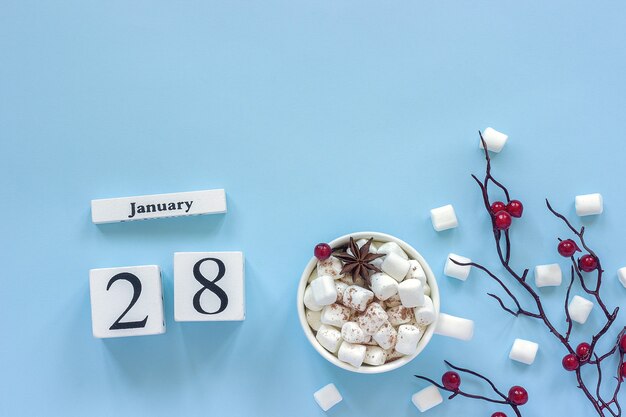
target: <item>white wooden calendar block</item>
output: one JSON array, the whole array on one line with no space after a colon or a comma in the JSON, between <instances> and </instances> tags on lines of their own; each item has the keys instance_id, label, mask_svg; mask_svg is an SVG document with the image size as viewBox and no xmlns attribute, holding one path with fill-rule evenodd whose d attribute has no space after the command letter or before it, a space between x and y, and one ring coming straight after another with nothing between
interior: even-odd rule
<instances>
[{"instance_id":1,"label":"white wooden calendar block","mask_svg":"<svg viewBox=\"0 0 626 417\"><path fill-rule=\"evenodd\" d=\"M227 212L225 191L221 189L139 196L91 200L92 222L96 224L160 218L223 213Z\"/></svg>"},{"instance_id":2,"label":"white wooden calendar block","mask_svg":"<svg viewBox=\"0 0 626 417\"><path fill-rule=\"evenodd\" d=\"M174 317L176 321L241 321L245 319L244 257L242 252L179 252L174 254Z\"/></svg>"},{"instance_id":3,"label":"white wooden calendar block","mask_svg":"<svg viewBox=\"0 0 626 417\"><path fill-rule=\"evenodd\" d=\"M92 328L94 337L101 338L162 334L166 331L163 308L163 297L161 275L159 266L154 265L95 269L90 270L90 290L92 317Z\"/></svg>"}]
</instances>

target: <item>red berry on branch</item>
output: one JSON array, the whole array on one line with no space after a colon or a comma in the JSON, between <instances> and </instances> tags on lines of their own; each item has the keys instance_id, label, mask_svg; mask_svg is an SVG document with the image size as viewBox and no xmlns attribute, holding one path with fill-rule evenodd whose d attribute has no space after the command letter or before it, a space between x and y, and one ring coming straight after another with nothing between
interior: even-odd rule
<instances>
[{"instance_id":1,"label":"red berry on branch","mask_svg":"<svg viewBox=\"0 0 626 417\"><path fill-rule=\"evenodd\" d=\"M624 335L622 335L620 339L619 344L621 352L626 352L626 334Z\"/></svg>"},{"instance_id":2,"label":"red berry on branch","mask_svg":"<svg viewBox=\"0 0 626 417\"><path fill-rule=\"evenodd\" d=\"M583 342L577 346L576 351L577 356L580 362L586 362L590 357L591 351L591 347L589 343Z\"/></svg>"},{"instance_id":3,"label":"red berry on branch","mask_svg":"<svg viewBox=\"0 0 626 417\"><path fill-rule=\"evenodd\" d=\"M562 364L564 369L568 371L574 371L578 369L580 364L578 359L576 355L572 354L567 354L569 355L564 356L562 360Z\"/></svg>"},{"instance_id":4,"label":"red berry on branch","mask_svg":"<svg viewBox=\"0 0 626 417\"><path fill-rule=\"evenodd\" d=\"M508 400L512 403L517 406L526 404L528 400L528 394L526 390L520 386L513 386L509 391L508 396Z\"/></svg>"},{"instance_id":5,"label":"red berry on branch","mask_svg":"<svg viewBox=\"0 0 626 417\"><path fill-rule=\"evenodd\" d=\"M511 216L508 212L504 211L499 211L495 216L495 225L496 229L501 230L506 230L511 226L512 220Z\"/></svg>"},{"instance_id":6,"label":"red berry on branch","mask_svg":"<svg viewBox=\"0 0 626 417\"><path fill-rule=\"evenodd\" d=\"M522 217L523 209L523 204L518 200L511 200L506 207L506 211L513 217L518 218Z\"/></svg>"},{"instance_id":7,"label":"red berry on branch","mask_svg":"<svg viewBox=\"0 0 626 417\"><path fill-rule=\"evenodd\" d=\"M314 252L314 256L318 259L320 260L324 260L328 259L331 255L332 251L331 247L327 244L325 243L319 243L319 244L315 246Z\"/></svg>"},{"instance_id":8,"label":"red berry on branch","mask_svg":"<svg viewBox=\"0 0 626 417\"><path fill-rule=\"evenodd\" d=\"M491 417L507 417L507 415L505 413L501 412L496 412L494 413L493 413Z\"/></svg>"},{"instance_id":9,"label":"red berry on branch","mask_svg":"<svg viewBox=\"0 0 626 417\"><path fill-rule=\"evenodd\" d=\"M461 379L458 373L453 371L449 371L445 373L444 373L442 377L442 382L445 388L451 391L455 391L459 388L461 381Z\"/></svg>"},{"instance_id":10,"label":"red berry on branch","mask_svg":"<svg viewBox=\"0 0 626 417\"><path fill-rule=\"evenodd\" d=\"M501 211L505 211L507 206L503 202L499 201L495 201L497 202L492 203L491 208L491 212L494 216Z\"/></svg>"},{"instance_id":11,"label":"red berry on branch","mask_svg":"<svg viewBox=\"0 0 626 417\"><path fill-rule=\"evenodd\" d=\"M569 257L574 256L575 252L580 251L580 250L574 241L570 239L566 239L566 240L561 241L558 246L558 253L564 257Z\"/></svg>"},{"instance_id":12,"label":"red berry on branch","mask_svg":"<svg viewBox=\"0 0 626 417\"><path fill-rule=\"evenodd\" d=\"M593 256L589 254L586 254L581 257L578 261L578 265L581 270L585 272L590 272L598 268L598 260Z\"/></svg>"},{"instance_id":13,"label":"red berry on branch","mask_svg":"<svg viewBox=\"0 0 626 417\"><path fill-rule=\"evenodd\" d=\"M622 379L625 378L626 378L626 363L624 363L621 365L620 374Z\"/></svg>"}]
</instances>

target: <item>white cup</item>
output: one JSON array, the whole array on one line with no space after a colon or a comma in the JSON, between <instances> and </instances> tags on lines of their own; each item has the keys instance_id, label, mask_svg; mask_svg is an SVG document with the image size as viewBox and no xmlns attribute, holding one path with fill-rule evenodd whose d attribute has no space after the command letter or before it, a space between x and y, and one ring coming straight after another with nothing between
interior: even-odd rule
<instances>
[{"instance_id":1,"label":"white cup","mask_svg":"<svg viewBox=\"0 0 626 417\"><path fill-rule=\"evenodd\" d=\"M408 363L421 353L431 339L436 325L436 321L429 325L417 346L416 352L385 364L376 366L364 365L358 368L352 366L340 360L320 345L306 319L305 308L303 299L308 280L317 263L317 259L313 256L302 273L297 295L297 305L300 322L304 332L310 343L320 355L333 364L343 369L354 372L368 374L384 373L399 368ZM348 244L351 236L356 240L372 238L376 241L385 242L395 242L408 254L409 258L417 260L424 269L431 292L430 296L433 301L436 314L439 315L440 303L440 297L436 279L431 269L423 257L411 246L405 242L391 235L375 232L360 232L341 236L328 244L334 249Z\"/></svg>"}]
</instances>

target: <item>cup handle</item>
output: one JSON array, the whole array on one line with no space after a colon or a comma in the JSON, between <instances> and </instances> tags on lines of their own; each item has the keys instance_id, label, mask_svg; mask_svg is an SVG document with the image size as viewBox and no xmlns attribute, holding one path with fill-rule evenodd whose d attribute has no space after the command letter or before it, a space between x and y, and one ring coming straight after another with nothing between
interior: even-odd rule
<instances>
[{"instance_id":1,"label":"cup handle","mask_svg":"<svg viewBox=\"0 0 626 417\"><path fill-rule=\"evenodd\" d=\"M471 320L450 315L443 313L439 313L434 332L436 334L461 340L468 341L473 338L474 330L474 322Z\"/></svg>"}]
</instances>

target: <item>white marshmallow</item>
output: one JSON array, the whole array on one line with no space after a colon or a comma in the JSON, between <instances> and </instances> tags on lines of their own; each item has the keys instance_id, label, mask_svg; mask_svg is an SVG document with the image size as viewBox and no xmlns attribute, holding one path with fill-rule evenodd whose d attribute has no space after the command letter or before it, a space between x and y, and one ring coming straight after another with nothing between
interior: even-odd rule
<instances>
[{"instance_id":1,"label":"white marshmallow","mask_svg":"<svg viewBox=\"0 0 626 417\"><path fill-rule=\"evenodd\" d=\"M327 275L325 275L317 278L311 282L311 287L313 294L314 301L319 305L323 306L328 305L334 303L337 299L337 292L333 278Z\"/></svg>"},{"instance_id":2,"label":"white marshmallow","mask_svg":"<svg viewBox=\"0 0 626 417\"><path fill-rule=\"evenodd\" d=\"M348 286L344 292L343 301L343 305L356 310L362 313L366 309L368 304L373 300L374 296L373 292L359 286L353 285Z\"/></svg>"},{"instance_id":3,"label":"white marshmallow","mask_svg":"<svg viewBox=\"0 0 626 417\"><path fill-rule=\"evenodd\" d=\"M306 287L303 300L305 305L309 310L316 311L320 311L323 307L316 302L314 298L313 291L310 285Z\"/></svg>"},{"instance_id":4,"label":"white marshmallow","mask_svg":"<svg viewBox=\"0 0 626 417\"><path fill-rule=\"evenodd\" d=\"M337 404L342 401L342 397L335 385L331 383L322 388L314 393L314 398L317 403L323 411L327 411L331 408Z\"/></svg>"},{"instance_id":5,"label":"white marshmallow","mask_svg":"<svg viewBox=\"0 0 626 417\"><path fill-rule=\"evenodd\" d=\"M424 305L424 291L422 283L417 279L406 279L398 285L398 292L403 306L408 307L416 307Z\"/></svg>"},{"instance_id":6,"label":"white marshmallow","mask_svg":"<svg viewBox=\"0 0 626 417\"><path fill-rule=\"evenodd\" d=\"M381 266L382 271L386 273L400 283L405 277L410 267L409 262L400 256L395 253L389 253L385 258Z\"/></svg>"},{"instance_id":7,"label":"white marshmallow","mask_svg":"<svg viewBox=\"0 0 626 417\"><path fill-rule=\"evenodd\" d=\"M315 311L308 309L306 309L306 319L310 327L315 331L317 331L321 325L320 316L321 318L321 311Z\"/></svg>"},{"instance_id":8,"label":"white marshmallow","mask_svg":"<svg viewBox=\"0 0 626 417\"><path fill-rule=\"evenodd\" d=\"M321 317L320 319L322 324L330 325L336 327L340 328L351 318L352 310L339 304L330 304L332 305L325 306L321 312Z\"/></svg>"},{"instance_id":9,"label":"white marshmallow","mask_svg":"<svg viewBox=\"0 0 626 417\"><path fill-rule=\"evenodd\" d=\"M397 351L406 355L410 355L414 353L417 349L417 345L422 336L422 332L418 327L411 325L406 324L399 326L398 331L397 342L395 347L396 351Z\"/></svg>"},{"instance_id":10,"label":"white marshmallow","mask_svg":"<svg viewBox=\"0 0 626 417\"><path fill-rule=\"evenodd\" d=\"M575 202L576 212L578 216L584 216L601 214L603 211L603 198L601 194L595 193L596 194L579 195L575 197Z\"/></svg>"},{"instance_id":11,"label":"white marshmallow","mask_svg":"<svg viewBox=\"0 0 626 417\"><path fill-rule=\"evenodd\" d=\"M366 310L357 317L357 322L367 335L373 335L383 324L387 322L388 316L384 309L377 303L371 303L366 309Z\"/></svg>"},{"instance_id":12,"label":"white marshmallow","mask_svg":"<svg viewBox=\"0 0 626 417\"><path fill-rule=\"evenodd\" d=\"M626 287L626 267L625 267L618 269L618 277L621 284L625 287Z\"/></svg>"},{"instance_id":13,"label":"white marshmallow","mask_svg":"<svg viewBox=\"0 0 626 417\"><path fill-rule=\"evenodd\" d=\"M341 332L337 329L333 327L322 324L318 330L316 336L316 338L321 345L326 349L332 353L336 353L342 341Z\"/></svg>"},{"instance_id":14,"label":"white marshmallow","mask_svg":"<svg viewBox=\"0 0 626 417\"><path fill-rule=\"evenodd\" d=\"M339 279L343 277L341 271L343 267L342 262L337 258L332 256L325 260L318 260L317 265L318 276L323 276L327 275L334 279Z\"/></svg>"},{"instance_id":15,"label":"white marshmallow","mask_svg":"<svg viewBox=\"0 0 626 417\"><path fill-rule=\"evenodd\" d=\"M388 322L386 322L377 330L371 338L381 347L386 350L394 348L397 341L397 332L395 328Z\"/></svg>"},{"instance_id":16,"label":"white marshmallow","mask_svg":"<svg viewBox=\"0 0 626 417\"><path fill-rule=\"evenodd\" d=\"M572 320L581 324L584 324L587 320L592 310L594 303L577 295L573 297L573 298L568 307L569 314Z\"/></svg>"},{"instance_id":17,"label":"white marshmallow","mask_svg":"<svg viewBox=\"0 0 626 417\"><path fill-rule=\"evenodd\" d=\"M534 362L538 349L539 345L537 343L521 339L515 339L509 355L510 359L529 365L530 365Z\"/></svg>"},{"instance_id":18,"label":"white marshmallow","mask_svg":"<svg viewBox=\"0 0 626 417\"><path fill-rule=\"evenodd\" d=\"M342 302L343 304L343 297L344 293L348 286L349 285L339 280L335 280L335 284L337 295L336 302L341 304Z\"/></svg>"},{"instance_id":19,"label":"white marshmallow","mask_svg":"<svg viewBox=\"0 0 626 417\"><path fill-rule=\"evenodd\" d=\"M366 334L359 326L356 322L347 322L342 326L341 331L342 339L350 343L369 343L371 339L371 336Z\"/></svg>"},{"instance_id":20,"label":"white marshmallow","mask_svg":"<svg viewBox=\"0 0 626 417\"><path fill-rule=\"evenodd\" d=\"M409 260L410 267L405 279L418 279L423 283L421 284L426 284L427 280L425 272L423 268L420 263L416 260Z\"/></svg>"},{"instance_id":21,"label":"white marshmallow","mask_svg":"<svg viewBox=\"0 0 626 417\"><path fill-rule=\"evenodd\" d=\"M424 304L421 306L414 309L414 313L415 319L418 325L425 326L429 325L435 321L436 315L433 302L430 297L425 295L424 298Z\"/></svg>"},{"instance_id":22,"label":"white marshmallow","mask_svg":"<svg viewBox=\"0 0 626 417\"><path fill-rule=\"evenodd\" d=\"M398 282L394 279L388 275L384 273L377 273L371 275L370 280L371 284L370 288L374 293L376 297L380 300L386 300L392 296L398 293Z\"/></svg>"},{"instance_id":23,"label":"white marshmallow","mask_svg":"<svg viewBox=\"0 0 626 417\"><path fill-rule=\"evenodd\" d=\"M393 307L387 310L388 320L392 326L396 327L402 324L406 324L410 322L414 318L413 309L401 305L399 306Z\"/></svg>"},{"instance_id":24,"label":"white marshmallow","mask_svg":"<svg viewBox=\"0 0 626 417\"><path fill-rule=\"evenodd\" d=\"M444 269L444 274L447 276L458 279L464 281L467 279L471 270L471 265L464 265L464 266L456 264L453 260L457 262L466 264L471 263L471 259L458 255L450 253L447 259Z\"/></svg>"},{"instance_id":25,"label":"white marshmallow","mask_svg":"<svg viewBox=\"0 0 626 417\"><path fill-rule=\"evenodd\" d=\"M430 296L431 294L431 288L428 283L425 283L423 288L425 297L426 296Z\"/></svg>"},{"instance_id":26,"label":"white marshmallow","mask_svg":"<svg viewBox=\"0 0 626 417\"><path fill-rule=\"evenodd\" d=\"M562 281L562 272L561 268L559 264L549 264L545 265L540 265L536 266L534 271L535 279L535 284L537 287L552 286L557 286L561 285Z\"/></svg>"},{"instance_id":27,"label":"white marshmallow","mask_svg":"<svg viewBox=\"0 0 626 417\"><path fill-rule=\"evenodd\" d=\"M379 247L377 253L379 254L383 254L387 255L391 253L394 253L399 256L406 260L408 260L408 256L404 250L395 242L387 242L385 243Z\"/></svg>"},{"instance_id":28,"label":"white marshmallow","mask_svg":"<svg viewBox=\"0 0 626 417\"><path fill-rule=\"evenodd\" d=\"M387 358L387 362L390 362L400 358L404 357L405 355L401 353L396 351L394 346L394 348L388 349L386 350Z\"/></svg>"},{"instance_id":29,"label":"white marshmallow","mask_svg":"<svg viewBox=\"0 0 626 417\"><path fill-rule=\"evenodd\" d=\"M424 412L442 403L443 399L439 390L435 385L431 385L416 393L412 396L412 400L413 404L417 407L420 412Z\"/></svg>"},{"instance_id":30,"label":"white marshmallow","mask_svg":"<svg viewBox=\"0 0 626 417\"><path fill-rule=\"evenodd\" d=\"M466 341L473 339L474 323L472 320L456 317L441 312L439 315L434 333Z\"/></svg>"},{"instance_id":31,"label":"white marshmallow","mask_svg":"<svg viewBox=\"0 0 626 417\"><path fill-rule=\"evenodd\" d=\"M488 127L482 132L482 136L484 140L488 150L496 153L500 152L506 143L508 139L508 135L500 132L490 127ZM479 148L484 149L482 141L481 142L479 138Z\"/></svg>"},{"instance_id":32,"label":"white marshmallow","mask_svg":"<svg viewBox=\"0 0 626 417\"><path fill-rule=\"evenodd\" d=\"M387 308L395 307L399 305L401 305L401 300L398 294L395 295L385 300L385 304Z\"/></svg>"},{"instance_id":33,"label":"white marshmallow","mask_svg":"<svg viewBox=\"0 0 626 417\"><path fill-rule=\"evenodd\" d=\"M458 221L456 216L455 211L452 205L448 205L430 210L431 219L433 226L436 231L441 231L457 227L458 225Z\"/></svg>"},{"instance_id":34,"label":"white marshmallow","mask_svg":"<svg viewBox=\"0 0 626 417\"><path fill-rule=\"evenodd\" d=\"M381 365L385 363L387 359L387 355L385 350L380 347L376 346L367 346L364 361L364 363L375 366Z\"/></svg>"},{"instance_id":35,"label":"white marshmallow","mask_svg":"<svg viewBox=\"0 0 626 417\"><path fill-rule=\"evenodd\" d=\"M361 366L365 358L366 350L366 346L357 344L352 344L344 340L339 349L338 354L338 359L351 365L357 368Z\"/></svg>"}]
</instances>

